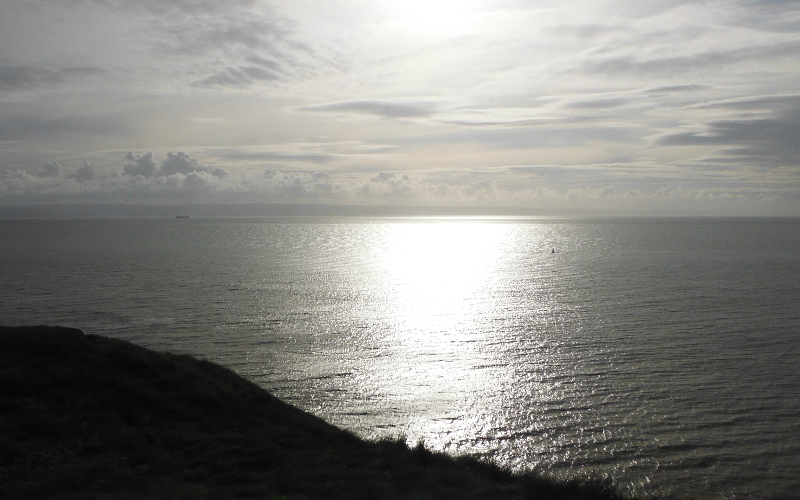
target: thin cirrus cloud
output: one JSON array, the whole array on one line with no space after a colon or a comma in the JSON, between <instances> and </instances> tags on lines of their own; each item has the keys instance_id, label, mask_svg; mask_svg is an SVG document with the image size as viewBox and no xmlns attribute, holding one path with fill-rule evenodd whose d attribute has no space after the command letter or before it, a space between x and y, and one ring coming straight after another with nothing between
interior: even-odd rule
<instances>
[{"instance_id":1,"label":"thin cirrus cloud","mask_svg":"<svg viewBox=\"0 0 800 500\"><path fill-rule=\"evenodd\" d=\"M85 2L118 9L145 10L157 13L166 13L181 12L191 14L212 14L216 12L227 10L231 7L246 7L254 4L254 0L230 0L223 3L211 0L140 0L136 1L116 0L84 0Z\"/></svg>"},{"instance_id":2,"label":"thin cirrus cloud","mask_svg":"<svg viewBox=\"0 0 800 500\"><path fill-rule=\"evenodd\" d=\"M0 203L135 200L155 203L175 199L215 202L260 201L385 204L502 205L680 213L800 214L800 101L797 96L800 8L796 2L761 0L714 2L607 0L534 3L511 0L464 2L445 10L434 0L429 8L399 7L388 2L233 0L81 0L67 4L53 0L7 0L0 5L0 173Z\"/></svg>"},{"instance_id":3,"label":"thin cirrus cloud","mask_svg":"<svg viewBox=\"0 0 800 500\"><path fill-rule=\"evenodd\" d=\"M610 57L584 63L583 71L589 73L598 73L640 75L668 75L699 71L706 72L740 63L751 63L759 61L781 59L791 60L800 49L800 41L790 41L758 47L752 47L724 50L715 50L676 56L672 55L642 58L633 56Z\"/></svg>"},{"instance_id":4,"label":"thin cirrus cloud","mask_svg":"<svg viewBox=\"0 0 800 500\"><path fill-rule=\"evenodd\" d=\"M69 116L49 116L39 113L24 114L20 113L0 118L0 141L51 140L83 136L87 134L97 137L129 133L129 123L119 117L99 114L90 115L76 114Z\"/></svg>"},{"instance_id":5,"label":"thin cirrus cloud","mask_svg":"<svg viewBox=\"0 0 800 500\"><path fill-rule=\"evenodd\" d=\"M303 111L337 113L338 112L368 114L388 118L404 118L427 117L431 116L436 110L436 106L431 103L417 102L406 103L383 100L353 100L355 101L336 102L302 107L298 109Z\"/></svg>"},{"instance_id":6,"label":"thin cirrus cloud","mask_svg":"<svg viewBox=\"0 0 800 500\"><path fill-rule=\"evenodd\" d=\"M340 156L338 155L322 151L289 151L285 150L281 151L275 150L269 151L245 151L237 149L224 152L218 152L217 155L222 158L229 161L244 161L275 162L306 162L316 164L324 164L332 162Z\"/></svg>"},{"instance_id":7,"label":"thin cirrus cloud","mask_svg":"<svg viewBox=\"0 0 800 500\"><path fill-rule=\"evenodd\" d=\"M38 66L0 66L0 92L20 91L75 82L83 78L97 75L103 73L99 68L87 67L59 68L50 68Z\"/></svg>"},{"instance_id":8,"label":"thin cirrus cloud","mask_svg":"<svg viewBox=\"0 0 800 500\"><path fill-rule=\"evenodd\" d=\"M271 10L238 12L229 8L229 11L192 13L179 20L161 20L161 35L154 44L157 50L171 54L176 57L195 61L193 72L208 74L190 82L194 87L224 87L245 88L258 83L294 79L304 73L313 72L314 50L293 35L294 23L276 14Z\"/></svg>"}]
</instances>

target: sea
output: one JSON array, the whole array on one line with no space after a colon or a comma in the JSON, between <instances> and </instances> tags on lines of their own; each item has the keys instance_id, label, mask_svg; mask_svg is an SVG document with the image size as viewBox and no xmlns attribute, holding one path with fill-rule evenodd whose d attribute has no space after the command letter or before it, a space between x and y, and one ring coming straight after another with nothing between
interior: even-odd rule
<instances>
[{"instance_id":1,"label":"sea","mask_svg":"<svg viewBox=\"0 0 800 500\"><path fill-rule=\"evenodd\" d=\"M288 402L365 438L399 438L450 454L475 456L518 471L536 470L562 477L606 476L630 493L704 499L800 499L800 218L639 218L357 217L191 218L0 220L0 325L57 324L130 341L152 349L202 357L230 368Z\"/></svg>"}]
</instances>

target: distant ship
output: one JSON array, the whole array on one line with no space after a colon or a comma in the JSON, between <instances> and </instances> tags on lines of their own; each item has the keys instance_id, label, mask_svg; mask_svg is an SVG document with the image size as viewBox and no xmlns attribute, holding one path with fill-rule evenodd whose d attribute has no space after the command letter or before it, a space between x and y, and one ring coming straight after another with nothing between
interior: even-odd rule
<instances>
[{"instance_id":1,"label":"distant ship","mask_svg":"<svg viewBox=\"0 0 800 500\"><path fill-rule=\"evenodd\" d=\"M178 219L187 219L190 217L187 215L176 215L175 218Z\"/></svg>"}]
</instances>

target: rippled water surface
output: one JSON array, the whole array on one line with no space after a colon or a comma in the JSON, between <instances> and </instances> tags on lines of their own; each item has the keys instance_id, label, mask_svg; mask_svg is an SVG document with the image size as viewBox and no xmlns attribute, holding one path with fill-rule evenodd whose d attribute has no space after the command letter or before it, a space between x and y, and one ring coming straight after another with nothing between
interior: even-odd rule
<instances>
[{"instance_id":1,"label":"rippled water surface","mask_svg":"<svg viewBox=\"0 0 800 500\"><path fill-rule=\"evenodd\" d=\"M202 356L229 366L288 401L367 437L400 436L455 454L476 454L519 469L546 468L557 473L601 471L636 491L659 491L699 498L798 498L800 477L800 220L726 219L612 220L287 218L283 219L234 219L1 221L0 324L54 323L130 340L147 347Z\"/></svg>"}]
</instances>

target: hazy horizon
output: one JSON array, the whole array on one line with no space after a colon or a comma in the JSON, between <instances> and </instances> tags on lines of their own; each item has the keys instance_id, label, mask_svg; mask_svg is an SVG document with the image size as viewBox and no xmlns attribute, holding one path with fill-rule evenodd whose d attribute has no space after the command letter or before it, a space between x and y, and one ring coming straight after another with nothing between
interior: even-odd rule
<instances>
[{"instance_id":1,"label":"hazy horizon","mask_svg":"<svg viewBox=\"0 0 800 500\"><path fill-rule=\"evenodd\" d=\"M603 219L611 220L680 219L798 219L798 216L772 215L737 215L713 213L700 214L689 211L649 211L531 208L507 206L364 205L346 204L272 203L187 203L134 204L120 203L55 203L5 206L0 206L0 220L27 219L98 219L173 218L177 217L196 218L224 218L299 217L323 218L327 217L364 218L448 218L481 220L526 219L580 220Z\"/></svg>"}]
</instances>

